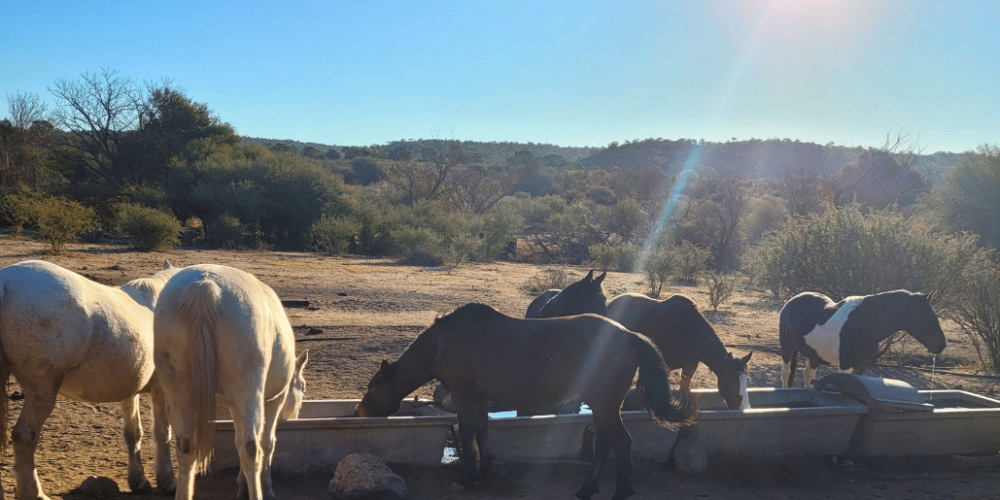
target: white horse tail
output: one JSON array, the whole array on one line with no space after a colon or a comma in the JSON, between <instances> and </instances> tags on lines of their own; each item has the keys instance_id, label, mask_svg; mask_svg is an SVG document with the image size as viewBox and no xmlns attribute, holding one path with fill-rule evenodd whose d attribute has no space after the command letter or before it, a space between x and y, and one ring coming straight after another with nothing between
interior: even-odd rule
<instances>
[{"instance_id":1,"label":"white horse tail","mask_svg":"<svg viewBox=\"0 0 1000 500\"><path fill-rule=\"evenodd\" d=\"M191 415L191 447L195 457L195 467L197 472L205 472L212 455L215 429L217 384L216 365L215 332L218 304L221 299L222 291L215 282L204 280L195 283L188 287L180 303L179 312L182 318L183 324L187 326L191 382L188 388L189 415Z\"/></svg>"},{"instance_id":2,"label":"white horse tail","mask_svg":"<svg viewBox=\"0 0 1000 500\"><path fill-rule=\"evenodd\" d=\"M5 362L6 356L2 349L2 343L0 343L0 383L2 383L2 390L0 390L0 455L5 455L7 450L8 403L9 397L7 390L7 384L10 374ZM0 281L0 312L2 312L3 306L3 283Z\"/></svg>"}]
</instances>

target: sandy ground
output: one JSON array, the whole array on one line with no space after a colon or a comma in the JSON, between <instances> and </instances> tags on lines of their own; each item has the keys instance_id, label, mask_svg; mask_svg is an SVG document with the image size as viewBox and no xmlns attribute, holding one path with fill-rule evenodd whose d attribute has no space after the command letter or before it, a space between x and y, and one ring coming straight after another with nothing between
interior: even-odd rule
<instances>
[{"instance_id":1,"label":"sandy ground","mask_svg":"<svg viewBox=\"0 0 1000 500\"><path fill-rule=\"evenodd\" d=\"M547 267L503 262L467 265L452 269L424 269L397 265L382 259L324 257L299 253L184 250L163 254L138 253L103 245L71 245L66 255L49 256L41 243L0 237L0 267L30 259L48 260L111 286L156 272L165 258L176 266L216 262L249 271L273 287L283 299L308 300L308 308L288 309L300 349L311 351L307 374L309 399L359 398L382 359L394 360L436 315L468 302L482 302L519 317L535 294L529 290ZM922 463L882 462L839 466L820 459L753 461L719 458L704 473L684 479L660 463L637 463L637 498L708 498L731 499L770 498L841 499L874 498L1000 498L1000 470L994 467L959 468L944 460ZM54 498L81 498L70 491L90 475L110 476L126 491L124 446L120 436L120 411L118 405L92 405L60 399L44 428L37 456L38 472L45 491ZM495 481L474 491L453 491L449 468L398 468L416 499L489 499L572 498L588 469L582 465L532 466L501 464ZM777 331L779 304L761 293L741 291L716 314L708 314L722 340L738 356L753 350L750 386L778 386L780 370ZM961 388L985 394L996 394L998 379L972 376L974 355L970 344L950 322L944 324L950 347L936 359L936 372L924 371L933 361L912 338L892 360L915 368L874 367L870 373L905 380L919 388ZM285 500L332 497L326 490L331 473L307 477L277 477L275 490ZM235 471L199 479L195 498L228 499L235 497ZM646 288L640 274L610 273L604 284L610 298L625 292L643 292ZM672 286L663 291L663 298L679 292L693 298L703 310L709 310L705 287ZM146 471L152 476L151 418L144 400ZM9 451L1 474L3 491L13 499L12 458ZM715 387L715 377L703 366L695 376L694 387ZM599 499L609 497L613 489L613 470L607 471ZM159 494L120 494L124 498L164 498ZM21 409L16 401L12 403L11 425ZM424 386L416 394L430 398L431 386ZM570 270L579 278L586 269Z\"/></svg>"}]
</instances>

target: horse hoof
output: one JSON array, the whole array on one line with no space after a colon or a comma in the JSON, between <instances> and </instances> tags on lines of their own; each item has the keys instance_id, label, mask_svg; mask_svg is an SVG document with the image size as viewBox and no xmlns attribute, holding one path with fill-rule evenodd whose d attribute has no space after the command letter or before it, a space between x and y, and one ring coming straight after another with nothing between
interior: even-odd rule
<instances>
[{"instance_id":1,"label":"horse hoof","mask_svg":"<svg viewBox=\"0 0 1000 500\"><path fill-rule=\"evenodd\" d=\"M576 492L575 497L581 500L590 500L592 495L598 492L598 488L593 488L585 486Z\"/></svg>"},{"instance_id":2,"label":"horse hoof","mask_svg":"<svg viewBox=\"0 0 1000 500\"><path fill-rule=\"evenodd\" d=\"M130 489L132 493L150 493L153 489L149 481L144 478L141 482L136 485L130 484Z\"/></svg>"},{"instance_id":3,"label":"horse hoof","mask_svg":"<svg viewBox=\"0 0 1000 500\"><path fill-rule=\"evenodd\" d=\"M634 489L628 487L627 491L616 490L615 494L613 495L611 500L624 500L630 496L635 493Z\"/></svg>"}]
</instances>

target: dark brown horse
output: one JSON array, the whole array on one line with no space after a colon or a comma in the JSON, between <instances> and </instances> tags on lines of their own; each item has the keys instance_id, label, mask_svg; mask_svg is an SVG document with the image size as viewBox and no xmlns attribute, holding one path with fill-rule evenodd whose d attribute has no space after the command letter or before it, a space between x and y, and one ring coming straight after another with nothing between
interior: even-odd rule
<instances>
[{"instance_id":1,"label":"dark brown horse","mask_svg":"<svg viewBox=\"0 0 1000 500\"><path fill-rule=\"evenodd\" d=\"M596 278L592 277L594 272L592 269L583 279L568 286L564 290L550 289L537 297L530 303L526 311L525 318L549 318L590 313L607 316L606 297L603 288L602 283L606 276L606 271Z\"/></svg>"},{"instance_id":2,"label":"dark brown horse","mask_svg":"<svg viewBox=\"0 0 1000 500\"><path fill-rule=\"evenodd\" d=\"M614 448L618 464L616 492L612 499L621 500L634 493L631 455L631 439L621 419L620 409L638 368L638 386L643 395L643 402L652 417L666 427L672 422L690 423L696 412L691 406L672 401L662 359L654 344L642 335L628 331L615 322L591 314L549 319L519 319L508 317L485 305L467 304L446 315L438 317L394 363L384 361L368 385L368 389L356 412L355 416L386 416L396 412L404 398L429 380L437 378L451 389L458 416L461 446L461 463L457 479L463 485L471 486L476 478L476 456L473 445L474 438L479 447L480 474L488 475L492 468L488 442L487 400L519 410L538 412L570 399L582 399L591 407L595 429L596 449L591 473L575 496L587 500L595 493L610 451Z\"/></svg>"},{"instance_id":3,"label":"dark brown horse","mask_svg":"<svg viewBox=\"0 0 1000 500\"><path fill-rule=\"evenodd\" d=\"M752 353L740 358L728 351L712 327L689 297L677 295L662 301L652 299L644 295L628 293L615 298L608 306L608 315L630 330L646 335L655 343L662 353L669 370L682 369L681 388L685 394L690 394L690 382L700 363L704 363L717 377L719 394L724 398L729 409L749 408L747 393L748 373L747 366Z\"/></svg>"}]
</instances>

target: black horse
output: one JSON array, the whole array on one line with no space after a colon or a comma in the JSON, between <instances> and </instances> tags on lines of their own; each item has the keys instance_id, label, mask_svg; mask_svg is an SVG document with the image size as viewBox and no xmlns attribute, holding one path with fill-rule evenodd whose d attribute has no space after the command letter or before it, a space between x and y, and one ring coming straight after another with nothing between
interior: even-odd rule
<instances>
[{"instance_id":1,"label":"black horse","mask_svg":"<svg viewBox=\"0 0 1000 500\"><path fill-rule=\"evenodd\" d=\"M801 293L788 301L780 311L779 336L783 361L782 386L791 387L794 381L798 352L802 352L806 359L803 376L806 387L809 387L819 365L830 365L844 371L850 370L853 374L862 374L877 354L879 343L898 331L906 331L933 353L938 354L944 350L946 341L937 316L932 308L930 296L903 290L897 290L865 296L853 296L836 303L824 295L812 292Z\"/></svg>"},{"instance_id":2,"label":"black horse","mask_svg":"<svg viewBox=\"0 0 1000 500\"><path fill-rule=\"evenodd\" d=\"M606 276L606 272L595 278L593 276L594 272L592 269L586 276L579 281L569 285L564 289L550 289L535 298L529 305L525 313L525 318L546 318L567 316L590 313L607 316L606 296L604 292L602 283Z\"/></svg>"},{"instance_id":3,"label":"black horse","mask_svg":"<svg viewBox=\"0 0 1000 500\"><path fill-rule=\"evenodd\" d=\"M488 475L492 467L489 443L487 404L489 400L514 409L537 412L572 399L583 399L592 409L595 432L595 451L591 473L575 496L585 500L598 491L598 484L612 447L617 459L618 475L614 500L622 500L634 493L630 437L621 419L620 408L638 370L638 386L649 414L662 426L692 422L697 411L693 407L672 400L664 363L655 345L646 337L629 331L614 321L592 314L546 319L519 319L508 317L485 305L467 304L446 315L438 317L394 363L384 361L368 385L368 389L356 411L355 416L387 416L397 411L404 397L431 379L438 379L450 388L457 412L461 445L461 462L457 481L470 487L476 480L476 456L473 440L479 445L479 474Z\"/></svg>"}]
</instances>

